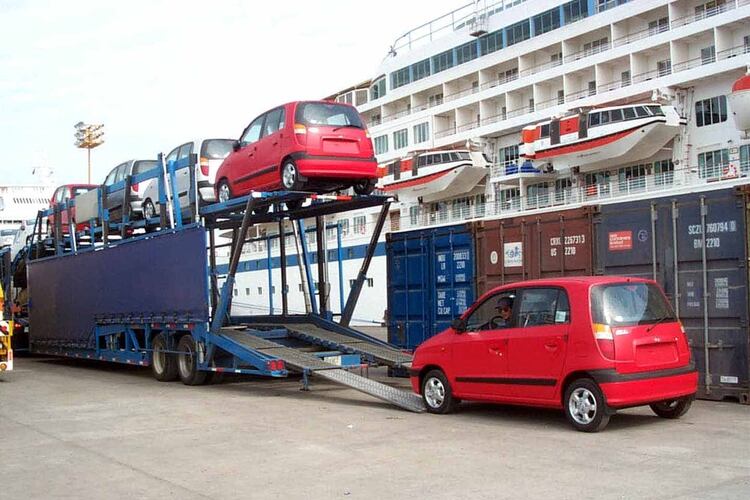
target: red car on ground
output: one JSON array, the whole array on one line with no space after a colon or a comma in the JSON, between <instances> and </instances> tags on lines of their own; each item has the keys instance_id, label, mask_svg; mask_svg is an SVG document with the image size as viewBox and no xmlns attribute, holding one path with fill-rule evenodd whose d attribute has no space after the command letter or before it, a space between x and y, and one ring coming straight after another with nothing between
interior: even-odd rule
<instances>
[{"instance_id":1,"label":"red car on ground","mask_svg":"<svg viewBox=\"0 0 750 500\"><path fill-rule=\"evenodd\" d=\"M499 287L485 294L448 329L423 343L416 349L410 375L414 391L421 394L430 413L447 413L455 409L461 399L556 408L562 408L571 424L578 430L592 432L603 429L617 409L649 404L658 416L676 419L688 411L697 389L697 375L684 331L662 291L654 281L620 277L581 277L527 281Z\"/></svg>"},{"instance_id":2,"label":"red car on ground","mask_svg":"<svg viewBox=\"0 0 750 500\"><path fill-rule=\"evenodd\" d=\"M233 152L226 157L216 174L216 196L220 202L255 191L292 190L312 190L323 193L353 187L357 194L370 194L374 188L378 177L372 142L359 114L353 106L336 102L307 101L289 103L270 110L253 120L233 147Z\"/></svg>"},{"instance_id":3,"label":"red car on ground","mask_svg":"<svg viewBox=\"0 0 750 500\"><path fill-rule=\"evenodd\" d=\"M53 208L58 204L66 202L74 198L79 195L99 187L98 185L86 184L70 184L60 186L56 189L50 201L49 207ZM68 214L67 210L63 210L60 214L60 221L62 228L64 234L68 234L70 229ZM47 219L47 231L50 235L54 232L55 224L55 214L50 214ZM88 221L82 222L76 221L76 231L85 230L89 226ZM75 222L75 205L71 209L71 216Z\"/></svg>"}]
</instances>

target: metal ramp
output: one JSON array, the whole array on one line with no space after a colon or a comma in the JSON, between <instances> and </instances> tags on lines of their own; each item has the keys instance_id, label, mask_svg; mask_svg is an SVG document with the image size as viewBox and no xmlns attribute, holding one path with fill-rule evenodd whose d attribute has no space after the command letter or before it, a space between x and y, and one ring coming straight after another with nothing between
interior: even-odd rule
<instances>
[{"instance_id":1,"label":"metal ramp","mask_svg":"<svg viewBox=\"0 0 750 500\"><path fill-rule=\"evenodd\" d=\"M345 370L338 366L324 361L317 356L258 337L246 331L240 331L224 327L221 331L221 336L245 348L254 350L265 355L283 360L289 369L306 374L309 373L367 394L412 412L421 412L425 410L422 399L417 395L409 391L405 391L358 375ZM322 330L327 333L334 333L329 331Z\"/></svg>"},{"instance_id":2,"label":"metal ramp","mask_svg":"<svg viewBox=\"0 0 750 500\"><path fill-rule=\"evenodd\" d=\"M289 323L281 325L252 325L270 328L284 327L291 336L323 347L336 349L346 353L356 353L373 359L381 364L391 367L403 367L408 368L411 364L413 356L396 348L377 344L361 339L322 328L312 323Z\"/></svg>"}]
</instances>

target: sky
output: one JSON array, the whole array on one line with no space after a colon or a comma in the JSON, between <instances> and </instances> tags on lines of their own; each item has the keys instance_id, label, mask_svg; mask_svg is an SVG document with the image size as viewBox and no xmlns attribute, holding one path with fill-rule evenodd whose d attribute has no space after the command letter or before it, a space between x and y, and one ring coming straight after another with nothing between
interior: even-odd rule
<instances>
[{"instance_id":1,"label":"sky","mask_svg":"<svg viewBox=\"0 0 750 500\"><path fill-rule=\"evenodd\" d=\"M403 33L466 4L469 0L380 0L373 2L334 0L256 2L244 0L178 1L0 0L0 149L3 159L0 169L0 185L36 183L31 170L40 166L52 168L57 184L87 181L86 151L74 146L75 123L104 123L105 143L92 151L92 183L100 183L114 166L131 158L151 158L189 140L205 137L236 138L255 115L286 101L322 98L373 77L395 39Z\"/></svg>"}]
</instances>

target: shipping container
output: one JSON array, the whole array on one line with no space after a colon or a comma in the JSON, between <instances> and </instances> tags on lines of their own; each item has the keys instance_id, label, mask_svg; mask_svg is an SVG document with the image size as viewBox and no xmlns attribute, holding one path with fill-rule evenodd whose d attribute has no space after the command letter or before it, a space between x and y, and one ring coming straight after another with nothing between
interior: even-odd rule
<instances>
[{"instance_id":1,"label":"shipping container","mask_svg":"<svg viewBox=\"0 0 750 500\"><path fill-rule=\"evenodd\" d=\"M452 320L460 315L474 302L475 296L474 242L470 224L459 225L388 234L386 248L388 267L388 334L389 342L405 349L413 349L421 343L449 326Z\"/></svg>"},{"instance_id":2,"label":"shipping container","mask_svg":"<svg viewBox=\"0 0 750 500\"><path fill-rule=\"evenodd\" d=\"M700 375L699 397L710 399L735 398L747 404L750 393L750 379L748 317L748 196L744 190L726 189L693 194L625 203L602 205L596 226L597 250L596 273L637 276L655 279L662 285L686 331Z\"/></svg>"},{"instance_id":3,"label":"shipping container","mask_svg":"<svg viewBox=\"0 0 750 500\"><path fill-rule=\"evenodd\" d=\"M477 256L477 291L479 295L497 286L522 280L564 276L591 276L593 269L593 219L596 212L596 207L583 207L578 209L536 214L505 219L480 221L474 223L473 229L475 237Z\"/></svg>"}]
</instances>

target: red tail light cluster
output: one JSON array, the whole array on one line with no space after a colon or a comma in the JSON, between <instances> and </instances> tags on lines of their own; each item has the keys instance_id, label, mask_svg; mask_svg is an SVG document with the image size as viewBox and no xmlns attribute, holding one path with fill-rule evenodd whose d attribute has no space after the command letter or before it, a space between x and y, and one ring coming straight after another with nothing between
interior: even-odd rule
<instances>
[{"instance_id":1,"label":"red tail light cluster","mask_svg":"<svg viewBox=\"0 0 750 500\"><path fill-rule=\"evenodd\" d=\"M284 371L285 369L285 364L283 360L269 360L266 364L266 368L270 371Z\"/></svg>"},{"instance_id":2,"label":"red tail light cluster","mask_svg":"<svg viewBox=\"0 0 750 500\"><path fill-rule=\"evenodd\" d=\"M615 360L615 347L613 334L609 325L604 324L594 323L592 326L593 333L598 347L602 355L606 358L611 360Z\"/></svg>"},{"instance_id":3,"label":"red tail light cluster","mask_svg":"<svg viewBox=\"0 0 750 500\"><path fill-rule=\"evenodd\" d=\"M200 160L200 170L202 175L207 176L209 175L209 168L208 159L206 158L201 157Z\"/></svg>"}]
</instances>

